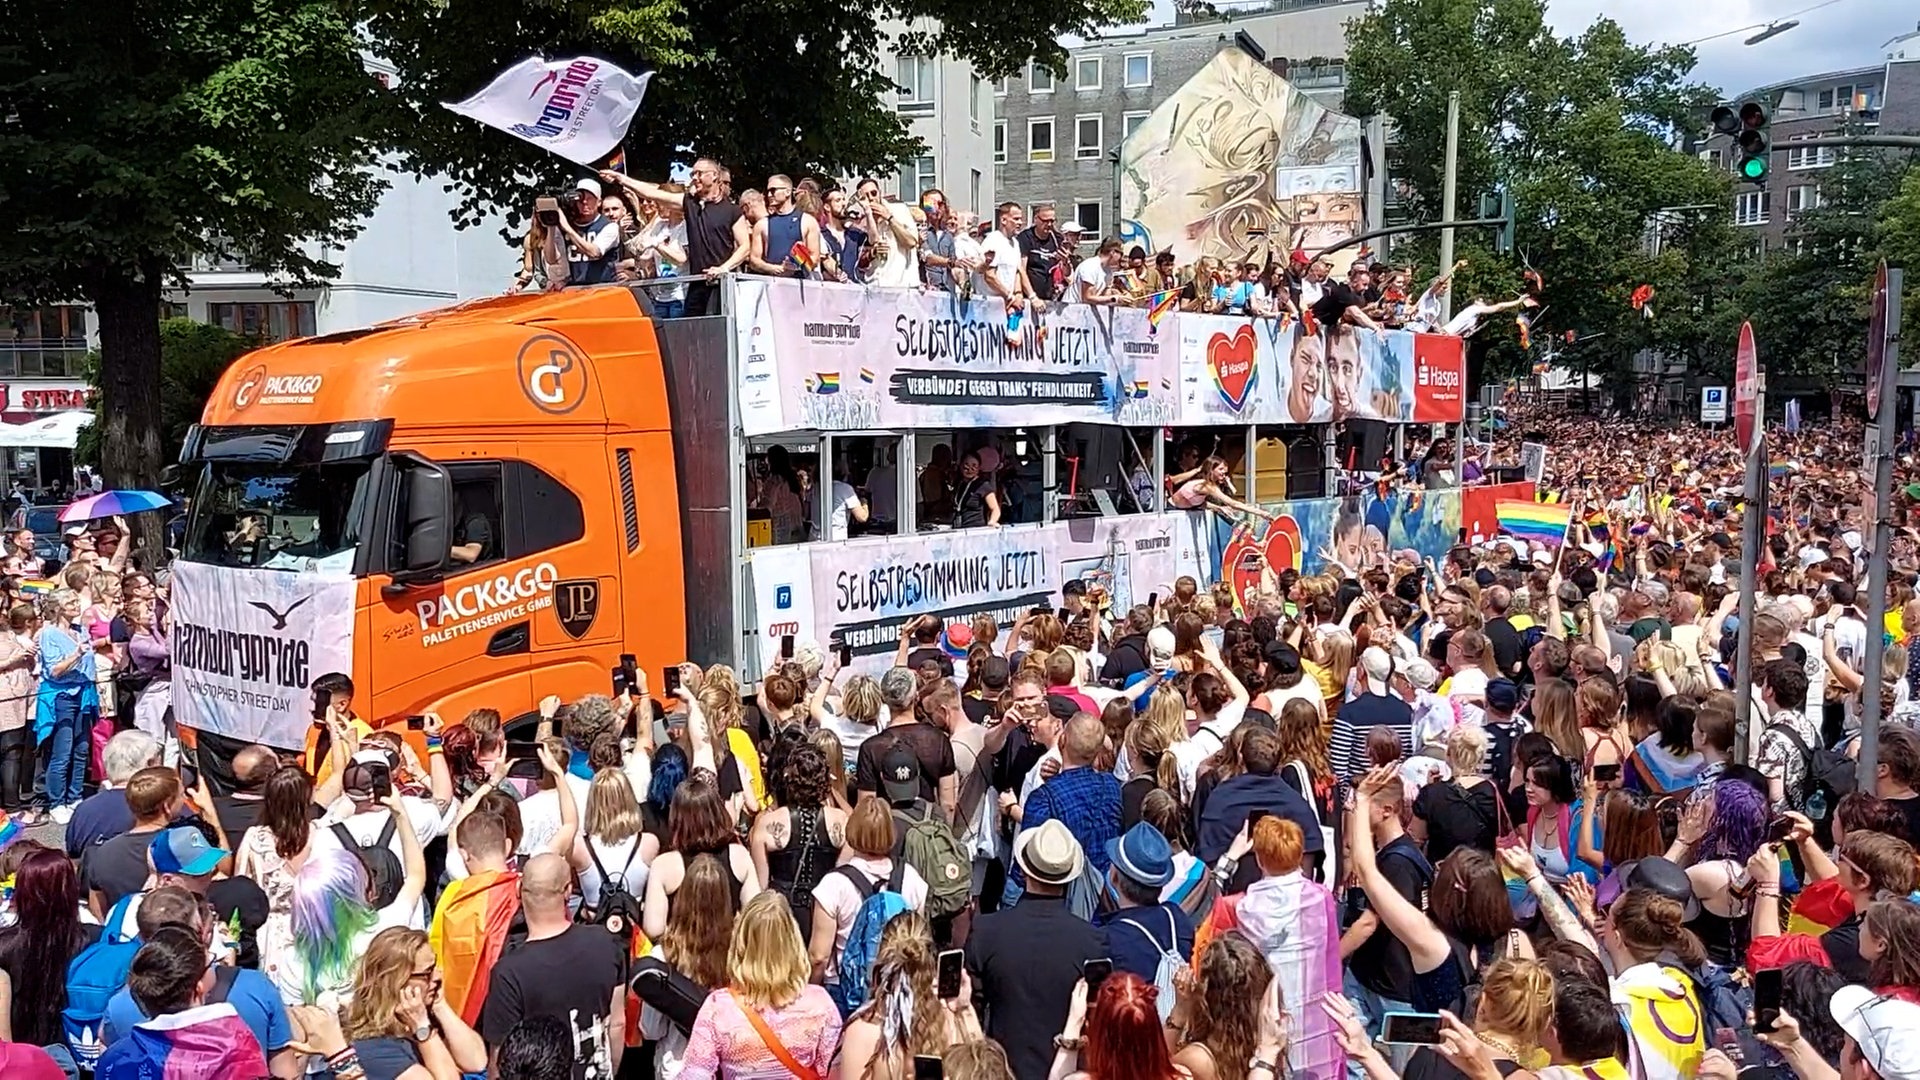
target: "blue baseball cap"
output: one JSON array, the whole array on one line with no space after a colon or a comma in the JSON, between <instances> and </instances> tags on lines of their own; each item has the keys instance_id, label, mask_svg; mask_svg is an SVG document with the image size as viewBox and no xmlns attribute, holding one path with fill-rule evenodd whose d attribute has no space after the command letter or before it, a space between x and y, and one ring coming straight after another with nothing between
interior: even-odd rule
<instances>
[{"instance_id":1,"label":"blue baseball cap","mask_svg":"<svg viewBox=\"0 0 1920 1080\"><path fill-rule=\"evenodd\" d=\"M1163 835L1151 824L1143 821L1136 824L1123 835L1106 843L1106 850L1113 868L1129 879L1146 886L1161 886L1170 881L1174 873L1171 847Z\"/></svg>"},{"instance_id":2,"label":"blue baseball cap","mask_svg":"<svg viewBox=\"0 0 1920 1080\"><path fill-rule=\"evenodd\" d=\"M197 828L178 825L162 831L150 844L149 853L156 873L198 877L212 874L222 860L229 856L231 852L211 846Z\"/></svg>"}]
</instances>

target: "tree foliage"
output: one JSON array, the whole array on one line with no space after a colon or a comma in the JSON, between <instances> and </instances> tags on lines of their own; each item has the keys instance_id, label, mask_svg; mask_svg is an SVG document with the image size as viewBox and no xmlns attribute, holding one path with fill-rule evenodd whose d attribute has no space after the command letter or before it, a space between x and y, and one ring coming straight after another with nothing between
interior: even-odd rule
<instances>
[{"instance_id":1,"label":"tree foliage","mask_svg":"<svg viewBox=\"0 0 1920 1080\"><path fill-rule=\"evenodd\" d=\"M183 443L189 426L200 420L203 404L210 397L222 374L239 356L263 343L219 326L176 317L161 322L159 336L161 352L160 438L163 446L174 447ZM100 464L99 427L91 426L82 430L75 448L75 462L96 466ZM85 376L90 385L99 387L99 355L90 354Z\"/></svg>"},{"instance_id":2,"label":"tree foliage","mask_svg":"<svg viewBox=\"0 0 1920 1080\"><path fill-rule=\"evenodd\" d=\"M1484 232L1460 232L1459 253L1469 261L1456 295L1511 296L1520 288L1522 268L1534 268L1545 282L1532 353L1522 353L1512 330L1484 330L1498 336L1489 352L1490 375L1524 373L1549 342L1558 360L1624 384L1634 352L1658 344L1673 306L1690 307L1691 277L1731 243L1723 211L1728 181L1677 147L1680 135L1697 125L1712 92L1686 80L1694 58L1687 48L1637 46L1612 20L1601 18L1576 37L1560 37L1547 26L1542 0L1386 0L1349 27L1347 112L1390 116L1399 142L1390 164L1415 220L1441 220L1447 93L1460 91L1459 200L1455 217L1474 217L1477 195L1504 184L1517 204L1516 256L1494 256ZM1629 303L1635 288L1653 286L1659 320L1649 321ZM1426 236L1409 247L1416 260L1434 266L1434 240ZM1698 339L1702 326L1677 319L1674 329ZM1702 205L1715 207L1713 214L1676 209Z\"/></svg>"},{"instance_id":3,"label":"tree foliage","mask_svg":"<svg viewBox=\"0 0 1920 1080\"><path fill-rule=\"evenodd\" d=\"M402 73L392 96L404 115L398 149L410 168L451 176L464 196L463 215L471 223L488 209L504 209L517 223L535 194L576 169L549 154L442 109L438 103L468 97L501 69L527 56L596 55L633 70L658 72L625 145L630 172L655 177L693 154L711 155L745 178L777 171L831 175L888 169L925 151L894 109L893 69L881 70L880 53L946 55L971 63L986 79L1012 73L1034 58L1063 72L1066 57L1055 38L1141 17L1144 0L1067 0L1041 5L985 5L955 0L894 0L862 5L800 0L370 0L360 6L371 41Z\"/></svg>"},{"instance_id":4,"label":"tree foliage","mask_svg":"<svg viewBox=\"0 0 1920 1080\"><path fill-rule=\"evenodd\" d=\"M388 137L377 83L365 68L349 12L333 0L127 0L103 7L34 0L14 6L0 27L0 200L7 208L16 239L0 251L0 303L85 302L93 305L100 335L100 460L106 480L115 486L152 486L163 460L159 312L162 290L196 254L237 255L256 268L294 281L326 278L335 272L321 257L322 247L346 240L375 203L384 181L368 167Z\"/></svg>"}]
</instances>

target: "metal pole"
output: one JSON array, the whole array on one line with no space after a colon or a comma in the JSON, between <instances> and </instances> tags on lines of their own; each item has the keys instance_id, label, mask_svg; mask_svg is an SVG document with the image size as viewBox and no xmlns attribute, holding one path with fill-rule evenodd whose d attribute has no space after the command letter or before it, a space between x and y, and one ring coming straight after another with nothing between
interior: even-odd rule
<instances>
[{"instance_id":1,"label":"metal pole","mask_svg":"<svg viewBox=\"0 0 1920 1080\"><path fill-rule=\"evenodd\" d=\"M1899 367L1898 348L1904 271L1899 268L1886 268L1884 357L1879 372L1880 419L1875 419L1880 438L1869 443L1874 449L1874 506L1868 573L1868 621L1858 766L1858 774L1869 784L1876 775L1879 728L1886 703L1882 701L1882 673L1885 642L1884 634L1890 555L1890 508L1892 504L1892 468L1897 429L1895 396Z\"/></svg>"},{"instance_id":2,"label":"metal pole","mask_svg":"<svg viewBox=\"0 0 1920 1080\"><path fill-rule=\"evenodd\" d=\"M1742 525L1740 587L1734 685L1736 732L1733 760L1741 764L1749 763L1749 734L1751 722L1753 665L1752 652L1752 631L1755 618L1759 553L1765 542L1763 523L1765 519L1764 488L1766 477L1765 439L1762 435L1759 448L1747 459L1744 493L1745 509ZM1764 391L1755 402L1756 424L1764 415Z\"/></svg>"},{"instance_id":3,"label":"metal pole","mask_svg":"<svg viewBox=\"0 0 1920 1080\"><path fill-rule=\"evenodd\" d=\"M1457 204L1457 170L1460 99L1459 90L1449 91L1446 118L1442 204L1442 219L1453 220ZM1455 427L1453 468L1457 486L1464 486L1465 426L1464 417ZM1441 230L1439 253L1440 273L1448 273L1454 262L1455 236L1452 226ZM1453 313L1453 290L1451 284L1440 299L1442 307L1441 318L1448 321Z\"/></svg>"}]
</instances>

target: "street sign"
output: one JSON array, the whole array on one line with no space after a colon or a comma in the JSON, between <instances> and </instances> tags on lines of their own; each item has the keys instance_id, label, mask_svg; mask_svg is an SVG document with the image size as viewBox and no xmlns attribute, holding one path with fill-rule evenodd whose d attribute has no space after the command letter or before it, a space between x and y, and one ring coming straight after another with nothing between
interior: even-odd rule
<instances>
[{"instance_id":1,"label":"street sign","mask_svg":"<svg viewBox=\"0 0 1920 1080\"><path fill-rule=\"evenodd\" d=\"M1708 386L1702 388L1700 420L1704 423L1723 423L1727 420L1728 414L1727 388L1723 386Z\"/></svg>"},{"instance_id":2,"label":"street sign","mask_svg":"<svg viewBox=\"0 0 1920 1080\"><path fill-rule=\"evenodd\" d=\"M1869 421L1877 420L1881 394L1881 374L1883 370L1887 332L1887 287L1888 267L1883 259L1878 266L1872 298L1872 312L1867 346L1866 385L1867 414Z\"/></svg>"},{"instance_id":3,"label":"street sign","mask_svg":"<svg viewBox=\"0 0 1920 1080\"><path fill-rule=\"evenodd\" d=\"M1758 450L1762 428L1757 415L1757 406L1760 377L1753 331L1750 322L1743 322L1740 332L1736 357L1734 412L1737 443L1743 456L1750 456Z\"/></svg>"}]
</instances>

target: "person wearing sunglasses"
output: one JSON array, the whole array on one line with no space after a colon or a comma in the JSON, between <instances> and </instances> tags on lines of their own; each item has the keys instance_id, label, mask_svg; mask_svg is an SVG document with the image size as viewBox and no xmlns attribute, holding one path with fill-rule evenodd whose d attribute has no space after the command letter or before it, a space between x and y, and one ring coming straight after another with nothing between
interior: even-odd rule
<instances>
[{"instance_id":1,"label":"person wearing sunglasses","mask_svg":"<svg viewBox=\"0 0 1920 1080\"><path fill-rule=\"evenodd\" d=\"M483 1040L444 999L442 974L425 932L396 926L373 938L355 980L345 1030L368 1080L433 1080L487 1071L489 1054Z\"/></svg>"}]
</instances>

